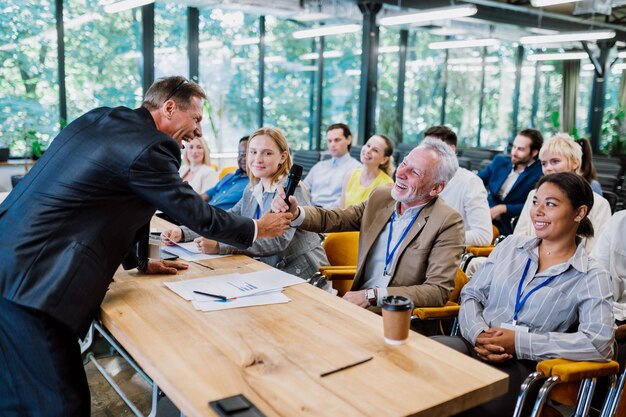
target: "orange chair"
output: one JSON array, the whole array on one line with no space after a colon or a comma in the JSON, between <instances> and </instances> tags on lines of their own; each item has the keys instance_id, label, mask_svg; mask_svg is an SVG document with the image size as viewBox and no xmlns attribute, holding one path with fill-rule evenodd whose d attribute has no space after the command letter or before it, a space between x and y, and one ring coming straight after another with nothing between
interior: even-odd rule
<instances>
[{"instance_id":1,"label":"orange chair","mask_svg":"<svg viewBox=\"0 0 626 417\"><path fill-rule=\"evenodd\" d=\"M356 272L358 259L358 246L359 232L339 232L328 234L322 245L326 252L330 265L328 266L322 266L318 269L332 283L332 287L338 291L338 295L341 296L350 290Z\"/></svg>"},{"instance_id":2,"label":"orange chair","mask_svg":"<svg viewBox=\"0 0 626 417\"><path fill-rule=\"evenodd\" d=\"M218 178L221 179L226 175L230 173L235 172L238 168L238 166L229 166L223 168L219 171ZM215 168L217 171L217 166Z\"/></svg>"},{"instance_id":3,"label":"orange chair","mask_svg":"<svg viewBox=\"0 0 626 417\"><path fill-rule=\"evenodd\" d=\"M453 319L451 335L456 335L458 331L458 318L457 318L460 308L460 293L464 285L465 285L470 281L462 269L458 268L455 278L455 285L450 295L450 298L444 307L418 307L414 308L412 315L421 320L436 320Z\"/></svg>"},{"instance_id":4,"label":"orange chair","mask_svg":"<svg viewBox=\"0 0 626 417\"><path fill-rule=\"evenodd\" d=\"M482 256L486 257L489 256L495 245L496 240L499 236L498 228L492 225L493 231L493 236L492 240L491 245L485 246L470 246L472 245L466 247L466 252L471 254L475 256Z\"/></svg>"}]
</instances>

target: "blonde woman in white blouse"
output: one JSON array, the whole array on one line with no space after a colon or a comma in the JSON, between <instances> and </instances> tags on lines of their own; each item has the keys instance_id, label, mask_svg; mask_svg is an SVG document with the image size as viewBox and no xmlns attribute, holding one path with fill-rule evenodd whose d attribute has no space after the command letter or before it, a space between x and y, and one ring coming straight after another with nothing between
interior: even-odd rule
<instances>
[{"instance_id":1,"label":"blonde woman in white blouse","mask_svg":"<svg viewBox=\"0 0 626 417\"><path fill-rule=\"evenodd\" d=\"M205 141L201 138L197 137L188 142L185 147L182 158L183 162L179 171L181 178L189 184L198 194L202 194L217 184L218 180L218 174L211 166L210 157L210 153Z\"/></svg>"},{"instance_id":2,"label":"blonde woman in white blouse","mask_svg":"<svg viewBox=\"0 0 626 417\"><path fill-rule=\"evenodd\" d=\"M580 145L576 143L572 137L564 133L559 133L544 143L539 153L539 157L544 175L563 172L570 172L580 174L580 169L582 162L582 151ZM598 194L593 192L594 205L589 214L589 218L594 226L595 236L584 237L583 241L588 252L592 250L595 242L595 238L601 234L611 216L611 211L610 206L607 200ZM514 234L519 235L536 236L535 230L531 222L530 211L536 190L532 190L529 194L525 203L514 231Z\"/></svg>"}]
</instances>

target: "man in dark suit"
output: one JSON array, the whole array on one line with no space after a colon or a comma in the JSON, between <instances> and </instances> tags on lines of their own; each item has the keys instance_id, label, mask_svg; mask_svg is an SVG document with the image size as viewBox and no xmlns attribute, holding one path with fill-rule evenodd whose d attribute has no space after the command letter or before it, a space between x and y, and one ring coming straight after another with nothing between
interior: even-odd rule
<instances>
[{"instance_id":1,"label":"man in dark suit","mask_svg":"<svg viewBox=\"0 0 626 417\"><path fill-rule=\"evenodd\" d=\"M88 416L90 412L89 392L78 345L78 336L83 335L96 314L114 273L122 261L127 268L138 266L143 272L174 273L185 265L137 260L132 248L157 208L204 236L242 247L250 246L255 238L279 236L289 225L290 217L264 217L255 222L250 219L232 215L206 204L178 175L182 142L201 135L202 102L207 96L198 85L181 77L168 77L158 81L148 90L142 107L132 110L124 107L95 109L69 124L54 140L44 155L0 206L0 415L4 417L47 416Z\"/></svg>"},{"instance_id":2,"label":"man in dark suit","mask_svg":"<svg viewBox=\"0 0 626 417\"><path fill-rule=\"evenodd\" d=\"M507 235L513 232L511 220L520 214L529 192L534 188L535 184L542 175L541 165L538 159L538 154L543 142L542 134L534 129L526 129L519 132L514 141L510 156L499 155L494 158L489 166L480 171L478 175L483 181L488 191L488 199L491 210L492 223L498 228L501 235Z\"/></svg>"}]
</instances>

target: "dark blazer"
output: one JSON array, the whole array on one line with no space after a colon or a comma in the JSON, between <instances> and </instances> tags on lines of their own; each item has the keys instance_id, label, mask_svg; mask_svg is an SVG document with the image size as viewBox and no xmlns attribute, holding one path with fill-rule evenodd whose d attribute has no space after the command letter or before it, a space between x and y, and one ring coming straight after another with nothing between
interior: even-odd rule
<instances>
[{"instance_id":1,"label":"dark blazer","mask_svg":"<svg viewBox=\"0 0 626 417\"><path fill-rule=\"evenodd\" d=\"M521 212L529 192L533 189L536 183L542 175L541 163L538 159L524 170L519 176L507 196L502 200L498 195L499 191L512 169L511 157L504 155L497 155L492 161L490 165L481 170L478 175L483 181L488 191L488 198L489 206L493 207L500 204L505 204L507 208L507 212L500 217L499 221L493 221L503 235L507 235L512 233L510 222L512 218L518 216Z\"/></svg>"},{"instance_id":2,"label":"dark blazer","mask_svg":"<svg viewBox=\"0 0 626 417\"><path fill-rule=\"evenodd\" d=\"M176 141L158 130L149 112L143 108L134 110L120 107L92 110L67 126L53 141L43 156L0 206L0 295L12 302L44 312L79 334L85 331L100 305L114 273L124 258L130 253L138 231L147 224L157 208L205 236L241 247L247 247L253 243L255 227L251 219L232 215L206 204L192 188L182 181L178 173L181 151Z\"/></svg>"}]
</instances>

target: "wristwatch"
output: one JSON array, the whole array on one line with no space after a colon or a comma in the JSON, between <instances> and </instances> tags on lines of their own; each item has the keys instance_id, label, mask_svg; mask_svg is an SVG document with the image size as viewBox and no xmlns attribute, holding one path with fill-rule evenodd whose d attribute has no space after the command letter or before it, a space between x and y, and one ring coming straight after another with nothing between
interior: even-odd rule
<instances>
[{"instance_id":1,"label":"wristwatch","mask_svg":"<svg viewBox=\"0 0 626 417\"><path fill-rule=\"evenodd\" d=\"M377 304L377 292L376 288L369 288L371 289L366 289L365 293L365 297L371 306L376 306Z\"/></svg>"}]
</instances>

